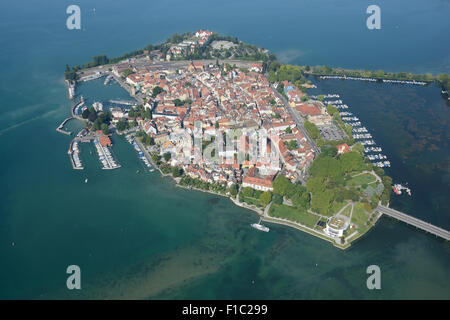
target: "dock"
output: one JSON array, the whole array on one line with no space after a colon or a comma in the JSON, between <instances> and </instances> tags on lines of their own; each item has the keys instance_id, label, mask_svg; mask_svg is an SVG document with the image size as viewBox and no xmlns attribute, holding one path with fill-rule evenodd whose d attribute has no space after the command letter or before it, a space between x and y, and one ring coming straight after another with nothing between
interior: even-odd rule
<instances>
[{"instance_id":1,"label":"dock","mask_svg":"<svg viewBox=\"0 0 450 320\"><path fill-rule=\"evenodd\" d=\"M85 101L83 100L85 99L81 99L81 100L72 106L71 111L72 118L75 118L80 120L84 120L83 118L75 114L75 111L78 107L83 105Z\"/></svg>"},{"instance_id":2,"label":"dock","mask_svg":"<svg viewBox=\"0 0 450 320\"><path fill-rule=\"evenodd\" d=\"M134 101L120 100L109 100L110 103L117 104L132 106L137 104L138 103Z\"/></svg>"},{"instance_id":3,"label":"dock","mask_svg":"<svg viewBox=\"0 0 450 320\"><path fill-rule=\"evenodd\" d=\"M425 231L448 241L450 240L450 232L439 227L433 225L424 221L406 214L401 212L385 206L379 205L377 209L381 213L389 216L394 218L398 220L414 226L417 228Z\"/></svg>"},{"instance_id":4,"label":"dock","mask_svg":"<svg viewBox=\"0 0 450 320\"><path fill-rule=\"evenodd\" d=\"M56 129L56 131L66 135L70 135L73 133L69 131L65 131L64 129L64 125L69 121L75 117L69 117L65 119Z\"/></svg>"},{"instance_id":5,"label":"dock","mask_svg":"<svg viewBox=\"0 0 450 320\"><path fill-rule=\"evenodd\" d=\"M110 170L120 168L121 166L114 159L110 151L107 146L102 146L100 142L96 139L94 139L93 142L98 154L99 160L102 164L103 165L102 169L106 170Z\"/></svg>"},{"instance_id":6,"label":"dock","mask_svg":"<svg viewBox=\"0 0 450 320\"><path fill-rule=\"evenodd\" d=\"M109 75L105 78L104 85L107 85L113 78L113 77L111 74Z\"/></svg>"},{"instance_id":7,"label":"dock","mask_svg":"<svg viewBox=\"0 0 450 320\"><path fill-rule=\"evenodd\" d=\"M82 164L80 157L79 159L79 154L81 151L79 150L78 145L79 140L76 137L75 139L71 141L69 148L68 153L72 166L74 170L83 170L84 168Z\"/></svg>"},{"instance_id":8,"label":"dock","mask_svg":"<svg viewBox=\"0 0 450 320\"><path fill-rule=\"evenodd\" d=\"M76 81L65 80L67 86L69 97L71 100L74 99L75 95L76 83Z\"/></svg>"}]
</instances>

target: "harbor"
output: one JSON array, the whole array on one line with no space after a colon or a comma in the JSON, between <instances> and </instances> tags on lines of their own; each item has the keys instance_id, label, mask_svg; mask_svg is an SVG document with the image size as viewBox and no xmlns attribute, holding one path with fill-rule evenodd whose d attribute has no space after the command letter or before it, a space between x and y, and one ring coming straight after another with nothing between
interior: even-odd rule
<instances>
[{"instance_id":1,"label":"harbor","mask_svg":"<svg viewBox=\"0 0 450 320\"><path fill-rule=\"evenodd\" d=\"M76 82L71 80L65 80L65 84L66 82L69 98L69 99L73 100L75 96Z\"/></svg>"},{"instance_id":2,"label":"harbor","mask_svg":"<svg viewBox=\"0 0 450 320\"><path fill-rule=\"evenodd\" d=\"M99 158L99 160L102 164L102 169L106 170L110 170L120 168L121 166L116 162L111 153L107 145L106 145L96 138L93 141L95 147Z\"/></svg>"},{"instance_id":3,"label":"harbor","mask_svg":"<svg viewBox=\"0 0 450 320\"><path fill-rule=\"evenodd\" d=\"M135 136L133 134L129 134L126 136L126 140L131 144L132 144L135 150L138 154L140 159L145 165L148 169L149 167L149 171L152 172L155 170L150 162L151 160L147 158L144 152L135 140Z\"/></svg>"},{"instance_id":4,"label":"harbor","mask_svg":"<svg viewBox=\"0 0 450 320\"><path fill-rule=\"evenodd\" d=\"M81 161L80 156L81 150L80 152L79 145L78 147L79 141L77 140L73 140L70 144L68 152L71 162L72 166L74 170L83 170L84 168Z\"/></svg>"},{"instance_id":5,"label":"harbor","mask_svg":"<svg viewBox=\"0 0 450 320\"><path fill-rule=\"evenodd\" d=\"M65 119L56 129L57 132L67 135L71 135L72 133L72 132L64 130L64 127L66 123L72 119L74 119L74 117L69 117Z\"/></svg>"},{"instance_id":6,"label":"harbor","mask_svg":"<svg viewBox=\"0 0 450 320\"><path fill-rule=\"evenodd\" d=\"M359 118L355 116L352 112L346 111L341 111L350 107L343 103L342 99L332 100L327 100L330 98L340 98L340 96L336 94L328 94L324 96L325 101L323 101L325 105L332 105L337 108L342 120L346 125L350 125L352 128L352 135L355 140L360 143L364 146L364 152L366 157L376 166L381 168L386 167L390 167L391 164L386 155L379 153L383 150L380 146L376 146L376 142L373 140L373 136L365 126L363 126Z\"/></svg>"},{"instance_id":7,"label":"harbor","mask_svg":"<svg viewBox=\"0 0 450 320\"><path fill-rule=\"evenodd\" d=\"M113 77L112 75L108 75L105 79L104 81L104 85L108 85L109 83L113 78Z\"/></svg>"},{"instance_id":8,"label":"harbor","mask_svg":"<svg viewBox=\"0 0 450 320\"><path fill-rule=\"evenodd\" d=\"M345 76L329 75L325 75L323 76L319 76L319 79L324 80L330 79L347 80L366 81L371 82L375 82L380 81L384 83L406 84L416 85L420 85L423 86L427 85L427 82L411 80L401 80L385 79L381 79L365 77L357 77Z\"/></svg>"}]
</instances>

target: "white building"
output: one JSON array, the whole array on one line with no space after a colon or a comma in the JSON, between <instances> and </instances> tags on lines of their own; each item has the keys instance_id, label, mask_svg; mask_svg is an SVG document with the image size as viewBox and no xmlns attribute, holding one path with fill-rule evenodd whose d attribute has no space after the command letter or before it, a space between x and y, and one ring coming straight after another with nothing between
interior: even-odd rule
<instances>
[{"instance_id":1,"label":"white building","mask_svg":"<svg viewBox=\"0 0 450 320\"><path fill-rule=\"evenodd\" d=\"M348 226L348 222L344 219L342 218L332 217L327 220L326 227L324 230L325 233L330 236L335 238L336 237L342 237L344 232L347 228Z\"/></svg>"},{"instance_id":2,"label":"white building","mask_svg":"<svg viewBox=\"0 0 450 320\"><path fill-rule=\"evenodd\" d=\"M114 118L122 118L126 115L125 114L121 108L117 107L113 108L110 109L110 110L113 117Z\"/></svg>"}]
</instances>

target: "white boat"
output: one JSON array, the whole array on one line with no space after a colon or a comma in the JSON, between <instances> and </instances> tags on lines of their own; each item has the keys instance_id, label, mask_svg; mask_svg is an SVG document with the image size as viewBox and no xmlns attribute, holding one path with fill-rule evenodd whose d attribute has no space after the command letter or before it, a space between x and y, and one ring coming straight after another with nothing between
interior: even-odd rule
<instances>
[{"instance_id":1,"label":"white boat","mask_svg":"<svg viewBox=\"0 0 450 320\"><path fill-rule=\"evenodd\" d=\"M270 229L267 227L261 224L261 219L262 221L261 217L258 223L255 223L251 224L252 227L258 230L266 232L269 232Z\"/></svg>"},{"instance_id":2,"label":"white boat","mask_svg":"<svg viewBox=\"0 0 450 320\"><path fill-rule=\"evenodd\" d=\"M86 178L85 181L86 184L88 182L88 178Z\"/></svg>"}]
</instances>

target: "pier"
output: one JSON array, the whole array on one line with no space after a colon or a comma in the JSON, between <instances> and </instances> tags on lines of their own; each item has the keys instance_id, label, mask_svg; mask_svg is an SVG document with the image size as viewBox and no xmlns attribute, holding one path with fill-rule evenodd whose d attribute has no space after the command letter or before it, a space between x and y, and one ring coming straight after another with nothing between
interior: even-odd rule
<instances>
[{"instance_id":1,"label":"pier","mask_svg":"<svg viewBox=\"0 0 450 320\"><path fill-rule=\"evenodd\" d=\"M117 104L132 106L138 104L134 101L120 100L109 100L110 103Z\"/></svg>"},{"instance_id":2,"label":"pier","mask_svg":"<svg viewBox=\"0 0 450 320\"><path fill-rule=\"evenodd\" d=\"M73 132L67 131L66 131L63 129L65 124L70 120L74 118L72 117L68 117L70 118L66 118L56 129L56 131L62 133L66 135L71 135L72 133Z\"/></svg>"},{"instance_id":3,"label":"pier","mask_svg":"<svg viewBox=\"0 0 450 320\"><path fill-rule=\"evenodd\" d=\"M322 75L318 77L323 80L329 79L350 80L365 81L374 82L381 81L384 83L390 83L405 84L420 85L424 86L428 84L428 83L424 81L408 80L403 80L391 79L381 78L359 77L348 76L330 75Z\"/></svg>"},{"instance_id":4,"label":"pier","mask_svg":"<svg viewBox=\"0 0 450 320\"><path fill-rule=\"evenodd\" d=\"M65 119L56 129L57 132L67 135L71 135L72 133L72 132L64 130L64 127L67 122L73 119L76 119L83 120L82 117L79 116L75 114L75 109L80 106L84 104L84 99L80 99L82 100L80 101L74 105L71 109L71 116Z\"/></svg>"},{"instance_id":5,"label":"pier","mask_svg":"<svg viewBox=\"0 0 450 320\"><path fill-rule=\"evenodd\" d=\"M396 210L380 205L377 208L380 213L384 214L411 225L415 226L415 227L435 235L436 236L444 239L448 241L450 240L450 232L441 228L406 214Z\"/></svg>"},{"instance_id":6,"label":"pier","mask_svg":"<svg viewBox=\"0 0 450 320\"><path fill-rule=\"evenodd\" d=\"M98 79L104 76L105 75L101 72L97 71L96 72L87 76L81 78L78 80L84 82L93 80Z\"/></svg>"},{"instance_id":7,"label":"pier","mask_svg":"<svg viewBox=\"0 0 450 320\"><path fill-rule=\"evenodd\" d=\"M99 159L103 166L102 169L109 170L110 170L122 167L118 164L117 164L112 155L110 150L109 150L107 146L102 146L98 139L94 139L94 145L97 151L99 158Z\"/></svg>"},{"instance_id":8,"label":"pier","mask_svg":"<svg viewBox=\"0 0 450 320\"><path fill-rule=\"evenodd\" d=\"M83 120L83 118L75 114L75 112L76 108L84 104L84 100L82 97L81 101L80 101L74 105L71 109L71 112L72 118L77 118L75 119Z\"/></svg>"},{"instance_id":9,"label":"pier","mask_svg":"<svg viewBox=\"0 0 450 320\"><path fill-rule=\"evenodd\" d=\"M79 156L80 152L78 145L79 142L76 137L75 139L71 141L69 148L68 153L72 166L74 170L83 170L84 168L82 164L81 160Z\"/></svg>"},{"instance_id":10,"label":"pier","mask_svg":"<svg viewBox=\"0 0 450 320\"><path fill-rule=\"evenodd\" d=\"M107 85L113 78L113 77L111 74L109 75L105 78L104 85Z\"/></svg>"},{"instance_id":11,"label":"pier","mask_svg":"<svg viewBox=\"0 0 450 320\"><path fill-rule=\"evenodd\" d=\"M69 97L72 100L75 96L76 81L65 80L65 82L67 86Z\"/></svg>"}]
</instances>

